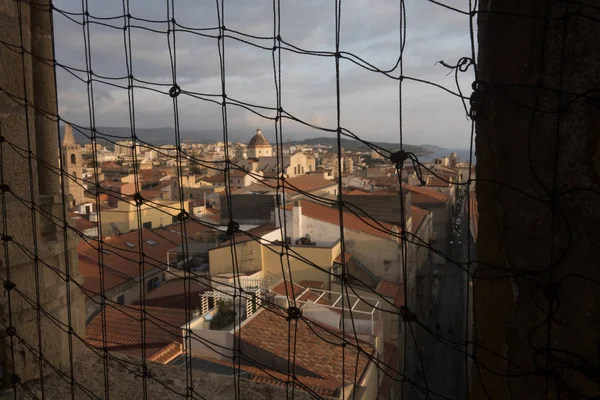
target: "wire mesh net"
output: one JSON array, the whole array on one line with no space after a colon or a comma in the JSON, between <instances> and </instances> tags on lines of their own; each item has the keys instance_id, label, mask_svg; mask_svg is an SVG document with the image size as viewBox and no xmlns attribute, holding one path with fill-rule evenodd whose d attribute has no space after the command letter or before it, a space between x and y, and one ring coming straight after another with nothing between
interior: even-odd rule
<instances>
[{"instance_id":1,"label":"wire mesh net","mask_svg":"<svg viewBox=\"0 0 600 400\"><path fill-rule=\"evenodd\" d=\"M345 22L343 10L369 6L344 2L299 6L283 2L195 4L175 1L59 2L2 1L2 17L11 16L14 25L0 38L8 79L3 80L0 155L4 298L1 304L3 386L13 398L159 398L272 398L463 399L478 382L486 398L495 398L487 374L517 380L528 375L545 379L545 398L591 398L594 387L582 393L561 368L596 383L591 362L583 354L553 346L551 334L563 279L550 273L564 261L554 247L555 218L562 219L558 199L565 195L555 186L540 198L509 182L475 177L474 138L486 92L510 83L485 83L477 62L476 21L495 15L567 25L569 15L591 19L598 8L583 2L562 2L528 11L484 8L473 2L398 2L375 6L371 29L394 25L394 62L386 69L377 43L360 42L375 50L352 49L352 37L371 35L360 28L360 18ZM501 266L475 258L479 214L474 183L520 192L549 208L552 221L549 268L534 273L515 266ZM529 321L533 365L487 348L473 314L473 292L479 283L508 278L542 290L549 304L536 303L538 292L530 294L543 319ZM427 100L448 99L451 115L439 114L442 123L459 125L467 152L460 163L455 153L426 163L423 148L406 144L406 129L415 130L415 93L433 93ZM413 33L418 48L420 28L411 22L411 10L437 26L434 35L443 36L447 21L461 21L464 31L461 54L438 49L443 58L435 66L439 80L419 72L420 63L409 63ZM395 96L364 105L372 115L394 121L394 146L374 141L364 125L356 130L344 120L359 121L344 108L346 93L367 93L374 80L361 87L360 73L383 80ZM559 115L583 95L558 87L555 92L572 96L547 112L536 100L529 109L533 121L540 113ZM326 146L288 142L297 132L323 135ZM239 145L240 126L261 125L247 145ZM300 29L312 19L329 21L330 33ZM306 58L312 69L287 72L285 67ZM189 140L193 126L211 138L212 143ZM324 100L310 95L314 85L331 93ZM494 371L497 362L505 363L512 372ZM541 329L548 330L545 340L531 339ZM598 285L590 276L579 276L586 284ZM355 168L368 157L370 169ZM541 73L536 89L544 88ZM319 112L308 114L307 103ZM345 151L350 144L361 151Z\"/></svg>"}]
</instances>

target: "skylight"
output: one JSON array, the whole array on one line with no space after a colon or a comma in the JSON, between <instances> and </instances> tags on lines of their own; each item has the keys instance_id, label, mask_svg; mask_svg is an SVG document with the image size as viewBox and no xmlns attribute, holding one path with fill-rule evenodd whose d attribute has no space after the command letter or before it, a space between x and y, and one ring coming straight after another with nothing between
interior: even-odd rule
<instances>
[{"instance_id":1,"label":"skylight","mask_svg":"<svg viewBox=\"0 0 600 400\"><path fill-rule=\"evenodd\" d=\"M133 243L129 242L125 242L125 245L130 248L135 248L135 245Z\"/></svg>"},{"instance_id":2,"label":"skylight","mask_svg":"<svg viewBox=\"0 0 600 400\"><path fill-rule=\"evenodd\" d=\"M152 240L148 239L149 240L144 240L144 242L151 246L157 245L156 244L156 242Z\"/></svg>"}]
</instances>

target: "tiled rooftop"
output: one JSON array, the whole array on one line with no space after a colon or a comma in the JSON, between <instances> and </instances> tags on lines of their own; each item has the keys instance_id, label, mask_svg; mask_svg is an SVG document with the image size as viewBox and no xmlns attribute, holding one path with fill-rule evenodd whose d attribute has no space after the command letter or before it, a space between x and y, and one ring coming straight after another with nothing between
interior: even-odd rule
<instances>
[{"instance_id":1,"label":"tiled rooftop","mask_svg":"<svg viewBox=\"0 0 600 400\"><path fill-rule=\"evenodd\" d=\"M312 192L338 185L335 181L323 178L322 176L316 175L301 175L295 177L286 179L285 189L286 191L301 192ZM232 194L244 194L252 192L273 192L276 190L278 183L281 184L276 177L272 178L263 178L262 182L253 183L247 187L232 191Z\"/></svg>"},{"instance_id":2,"label":"tiled rooftop","mask_svg":"<svg viewBox=\"0 0 600 400\"><path fill-rule=\"evenodd\" d=\"M186 324L186 311L149 306L145 306L145 313L137 306L109 305L106 309L106 326L106 335L103 335L102 326L102 312L95 316L86 326L86 338L92 345L97 346L105 340L115 351L126 350L136 353L137 349L141 349L143 343L151 347L149 356L174 342L182 342L182 326ZM145 319L145 335L142 339L142 315Z\"/></svg>"},{"instance_id":3,"label":"tiled rooftop","mask_svg":"<svg viewBox=\"0 0 600 400\"><path fill-rule=\"evenodd\" d=\"M175 278L165 282L145 295L145 304L148 306L153 306L165 308L170 308L182 310L189 309L193 310L201 306L201 299L200 294L204 292L205 288L201 286L198 282L191 280L186 280L179 278ZM142 304L139 299L135 304Z\"/></svg>"},{"instance_id":4,"label":"tiled rooftop","mask_svg":"<svg viewBox=\"0 0 600 400\"><path fill-rule=\"evenodd\" d=\"M403 284L390 281L386 280L381 280L375 291L382 296L391 298L394 306L399 307L404 304L404 286Z\"/></svg>"},{"instance_id":5,"label":"tiled rooftop","mask_svg":"<svg viewBox=\"0 0 600 400\"><path fill-rule=\"evenodd\" d=\"M355 378L358 384L369 363L368 357L362 353L357 356L357 351L355 346L359 346L365 353L372 355L375 349L368 343L357 339L350 335L345 338L348 345L342 347L342 332L331 328L325 329L307 319L287 322L285 316L275 311L263 308L239 328L241 332L241 339L249 343L273 354L285 360L288 360L288 333L295 333L296 348L295 357L296 365L315 374L319 377L330 381L341 387L342 385L354 382ZM358 362L357 374L355 377L355 370L356 362ZM345 352L345 364L341 361ZM239 331L235 334L240 335Z\"/></svg>"},{"instance_id":6,"label":"tiled rooftop","mask_svg":"<svg viewBox=\"0 0 600 400\"><path fill-rule=\"evenodd\" d=\"M426 187L422 187L410 185L403 185L403 187L411 191L411 198L413 203L445 203L449 200L449 195Z\"/></svg>"},{"instance_id":7,"label":"tiled rooftop","mask_svg":"<svg viewBox=\"0 0 600 400\"><path fill-rule=\"evenodd\" d=\"M391 230L395 225L380 221L376 222L368 218L361 219L355 214L348 212L343 212L343 222L345 229L358 231L383 238L392 240L391 234L381 230ZM331 207L310 201L302 200L301 203L303 216L315 219L332 224L339 225L340 221L338 211ZM288 204L286 207L287 210L292 210L292 205Z\"/></svg>"},{"instance_id":8,"label":"tiled rooftop","mask_svg":"<svg viewBox=\"0 0 600 400\"><path fill-rule=\"evenodd\" d=\"M142 229L117 236L109 237L104 239L103 267L106 290L125 282L140 275L140 234L143 241L143 249L144 255L143 270L146 272L158 267L166 269L166 261L167 251L179 244L170 241L146 229ZM98 266L100 254L97 241L88 239L80 241L78 248L80 263L80 271L84 278L84 288L95 293L99 293L100 289L99 283L100 277Z\"/></svg>"}]
</instances>

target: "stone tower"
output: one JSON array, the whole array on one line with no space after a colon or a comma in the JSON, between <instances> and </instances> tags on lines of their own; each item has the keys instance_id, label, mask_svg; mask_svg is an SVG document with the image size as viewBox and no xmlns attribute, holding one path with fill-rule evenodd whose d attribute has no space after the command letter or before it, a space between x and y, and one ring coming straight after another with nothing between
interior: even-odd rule
<instances>
[{"instance_id":1,"label":"stone tower","mask_svg":"<svg viewBox=\"0 0 600 400\"><path fill-rule=\"evenodd\" d=\"M0 362L3 368L0 386L11 385L10 381L29 382L57 370L68 375L71 354L76 355L81 344L77 337L85 336L85 306L83 294L79 288L83 281L78 269L77 234L64 229L66 195L61 188L58 157L59 137L57 130L57 102L54 65L45 61L54 59L52 40L51 9L50 0L35 0L27 2L0 1L0 21L15 21L11 24L0 23L0 35L5 42L23 48L24 55L6 46L0 46L0 112L1 146L0 169L2 180L0 203L0 232L2 243L0 254L0 274L5 291L0 298L0 330L5 333L0 336ZM25 106L13 99L27 98L31 105ZM30 159L17 148L27 149L34 156ZM76 160L81 165L81 152L74 152Z\"/></svg>"},{"instance_id":2,"label":"stone tower","mask_svg":"<svg viewBox=\"0 0 600 400\"><path fill-rule=\"evenodd\" d=\"M74 206L83 202L84 196L84 191L82 177L82 149L75 141L72 128L69 124L65 124L64 133L62 141L62 164L61 164L65 174L65 189L69 196L69 206Z\"/></svg>"}]
</instances>

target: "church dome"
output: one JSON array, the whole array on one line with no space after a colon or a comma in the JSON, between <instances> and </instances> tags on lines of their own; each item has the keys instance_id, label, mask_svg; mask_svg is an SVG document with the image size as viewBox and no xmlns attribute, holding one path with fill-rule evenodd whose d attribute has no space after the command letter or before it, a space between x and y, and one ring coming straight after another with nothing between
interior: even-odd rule
<instances>
[{"instance_id":1,"label":"church dome","mask_svg":"<svg viewBox=\"0 0 600 400\"><path fill-rule=\"evenodd\" d=\"M263 136L261 130L257 129L255 134L250 140L248 144L248 146L270 146L270 144L268 140Z\"/></svg>"}]
</instances>

